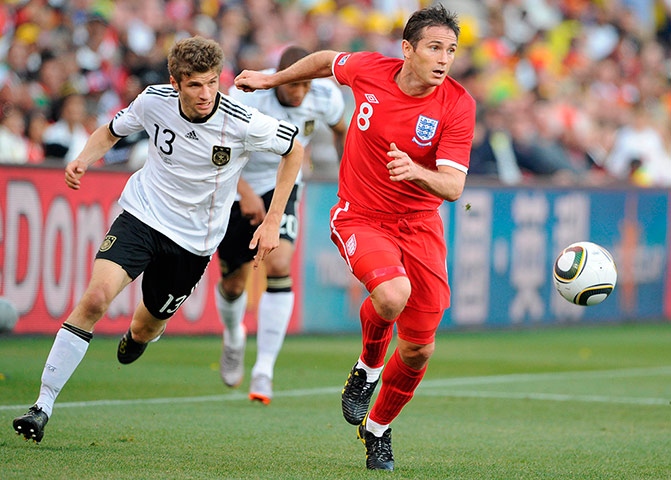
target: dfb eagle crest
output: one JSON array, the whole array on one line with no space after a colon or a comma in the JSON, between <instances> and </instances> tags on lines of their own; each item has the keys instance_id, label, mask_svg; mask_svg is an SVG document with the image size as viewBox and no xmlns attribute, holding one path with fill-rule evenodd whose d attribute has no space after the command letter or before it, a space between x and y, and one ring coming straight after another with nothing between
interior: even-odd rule
<instances>
[{"instance_id":1,"label":"dfb eagle crest","mask_svg":"<svg viewBox=\"0 0 671 480\"><path fill-rule=\"evenodd\" d=\"M220 146L214 145L212 151L212 163L218 167L221 167L229 163L231 156L231 148L229 147Z\"/></svg>"}]
</instances>

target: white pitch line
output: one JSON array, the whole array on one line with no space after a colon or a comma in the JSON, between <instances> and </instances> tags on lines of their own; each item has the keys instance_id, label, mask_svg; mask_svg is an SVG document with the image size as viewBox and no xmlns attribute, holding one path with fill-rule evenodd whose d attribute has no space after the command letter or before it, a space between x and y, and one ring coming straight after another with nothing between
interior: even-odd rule
<instances>
[{"instance_id":1,"label":"white pitch line","mask_svg":"<svg viewBox=\"0 0 671 480\"><path fill-rule=\"evenodd\" d=\"M535 400L566 402L586 402L620 404L641 405L663 405L667 406L671 405L671 400L667 398L621 397L593 395L573 395L565 394L531 393L495 392L479 391L451 391L447 392L423 392L421 396L461 397L459 398L485 398L508 399Z\"/></svg>"},{"instance_id":2,"label":"white pitch line","mask_svg":"<svg viewBox=\"0 0 671 480\"><path fill-rule=\"evenodd\" d=\"M606 370L599 370L520 374L497 375L489 376L463 377L447 378L431 380L426 380L421 383L420 387L438 387L462 385L479 385L522 382L552 380L550 381L580 379L605 378L618 378L667 375L671 375L671 366L661 366L659 367L652 367Z\"/></svg>"},{"instance_id":3,"label":"white pitch line","mask_svg":"<svg viewBox=\"0 0 671 480\"><path fill-rule=\"evenodd\" d=\"M184 397L150 398L138 399L98 400L75 402L60 402L56 403L56 408L73 408L103 406L117 406L137 404L166 404L189 403L220 401L235 401L248 400L248 395L240 393L231 393L233 394ZM282 391L278 391L274 392L274 397L301 397L326 394L334 394L341 391L343 387L322 387L322 388ZM30 405L0 405L0 411L6 410L23 409L30 407Z\"/></svg>"},{"instance_id":4,"label":"white pitch line","mask_svg":"<svg viewBox=\"0 0 671 480\"><path fill-rule=\"evenodd\" d=\"M634 377L658 375L671 375L671 366L593 371L498 375L436 379L423 381L416 393L429 396L498 398L525 399L635 404L644 405L669 405L669 399L656 398L620 397L585 395L564 395L554 394L465 391L432 392L426 391L436 388L463 385L481 385L549 380ZM57 408L74 408L104 406L118 406L136 404L159 404L192 403L218 401L239 401L248 399L247 394L237 393L221 395L113 400L100 400L56 403ZM275 397L301 397L340 393L342 386L335 386L273 392ZM0 405L0 411L25 409L31 405Z\"/></svg>"}]
</instances>

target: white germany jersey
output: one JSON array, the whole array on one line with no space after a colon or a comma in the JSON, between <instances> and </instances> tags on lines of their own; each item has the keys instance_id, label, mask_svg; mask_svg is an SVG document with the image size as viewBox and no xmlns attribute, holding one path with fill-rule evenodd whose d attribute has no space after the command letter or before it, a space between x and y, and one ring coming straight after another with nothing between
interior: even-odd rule
<instances>
[{"instance_id":1,"label":"white germany jersey","mask_svg":"<svg viewBox=\"0 0 671 480\"><path fill-rule=\"evenodd\" d=\"M334 82L326 78L312 79L310 90L299 107L288 107L281 105L277 98L275 89L259 90L249 93L243 92L232 86L229 90L229 95L240 102L275 118L280 119L297 126L299 130L297 138L303 146L307 147L313 135L317 121L321 121L330 126L337 124L344 114L344 102L342 94ZM251 156L252 160L243 169L242 178L249 183L256 194L261 195L275 188L276 182L276 172L279 160L278 156L269 152L254 152ZM275 69L263 70L263 73L273 73ZM296 183L301 182L302 174L299 173Z\"/></svg>"},{"instance_id":2,"label":"white germany jersey","mask_svg":"<svg viewBox=\"0 0 671 480\"><path fill-rule=\"evenodd\" d=\"M267 151L277 156L285 155L291 150L298 128L286 122L277 120L241 104L218 92L213 111L208 117L192 123L181 111L178 93L170 84L149 86L126 108L120 111L109 124L110 133L120 138L144 129L150 137L148 158L144 166L130 177L118 201L124 209L148 225L165 235L190 252L204 256L213 254L225 234L241 171L249 158L250 152Z\"/></svg>"}]
</instances>

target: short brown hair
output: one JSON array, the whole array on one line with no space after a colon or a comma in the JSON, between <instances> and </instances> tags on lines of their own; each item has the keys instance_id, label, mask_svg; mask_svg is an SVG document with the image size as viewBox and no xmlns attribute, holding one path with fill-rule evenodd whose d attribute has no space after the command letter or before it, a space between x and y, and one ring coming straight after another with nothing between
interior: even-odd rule
<instances>
[{"instance_id":1,"label":"short brown hair","mask_svg":"<svg viewBox=\"0 0 671 480\"><path fill-rule=\"evenodd\" d=\"M310 53L305 49L298 46L292 46L285 49L280 59L278 66L278 70L283 70L287 68L301 59L307 56Z\"/></svg>"},{"instance_id":2,"label":"short brown hair","mask_svg":"<svg viewBox=\"0 0 671 480\"><path fill-rule=\"evenodd\" d=\"M223 68L223 60L224 56L221 47L215 41L206 39L200 36L196 36L184 39L175 43L172 47L168 55L168 69L170 74L175 80L179 84L184 77L188 77L195 73L205 73L213 69L219 75Z\"/></svg>"},{"instance_id":3,"label":"short brown hair","mask_svg":"<svg viewBox=\"0 0 671 480\"><path fill-rule=\"evenodd\" d=\"M458 39L460 31L457 15L454 13L446 10L440 3L432 7L428 7L414 12L406 24L403 34L403 39L407 40L415 49L418 43L423 37L425 27L444 26L452 30Z\"/></svg>"}]
</instances>

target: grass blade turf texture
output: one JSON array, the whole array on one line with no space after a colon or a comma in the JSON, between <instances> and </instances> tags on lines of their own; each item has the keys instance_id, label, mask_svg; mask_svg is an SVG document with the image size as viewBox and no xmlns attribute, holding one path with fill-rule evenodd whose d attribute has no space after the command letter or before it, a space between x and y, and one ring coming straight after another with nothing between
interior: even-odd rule
<instances>
[{"instance_id":1,"label":"grass blade turf texture","mask_svg":"<svg viewBox=\"0 0 671 480\"><path fill-rule=\"evenodd\" d=\"M339 392L360 348L360 337L288 337L276 366L274 402L268 407L247 400L248 378L237 391L223 387L218 370L220 337L164 337L131 366L121 366L116 359L117 338L94 337L86 357L60 395L40 446L15 436L10 422L36 400L42 367L52 343L52 337L0 337L0 478L99 479L137 478L148 479L273 478L368 479L363 448L353 428L342 419ZM526 331L441 334L424 382L394 424L395 478L488 479L663 479L671 473L671 324L647 324ZM247 368L256 356L252 338L246 356Z\"/></svg>"}]
</instances>

